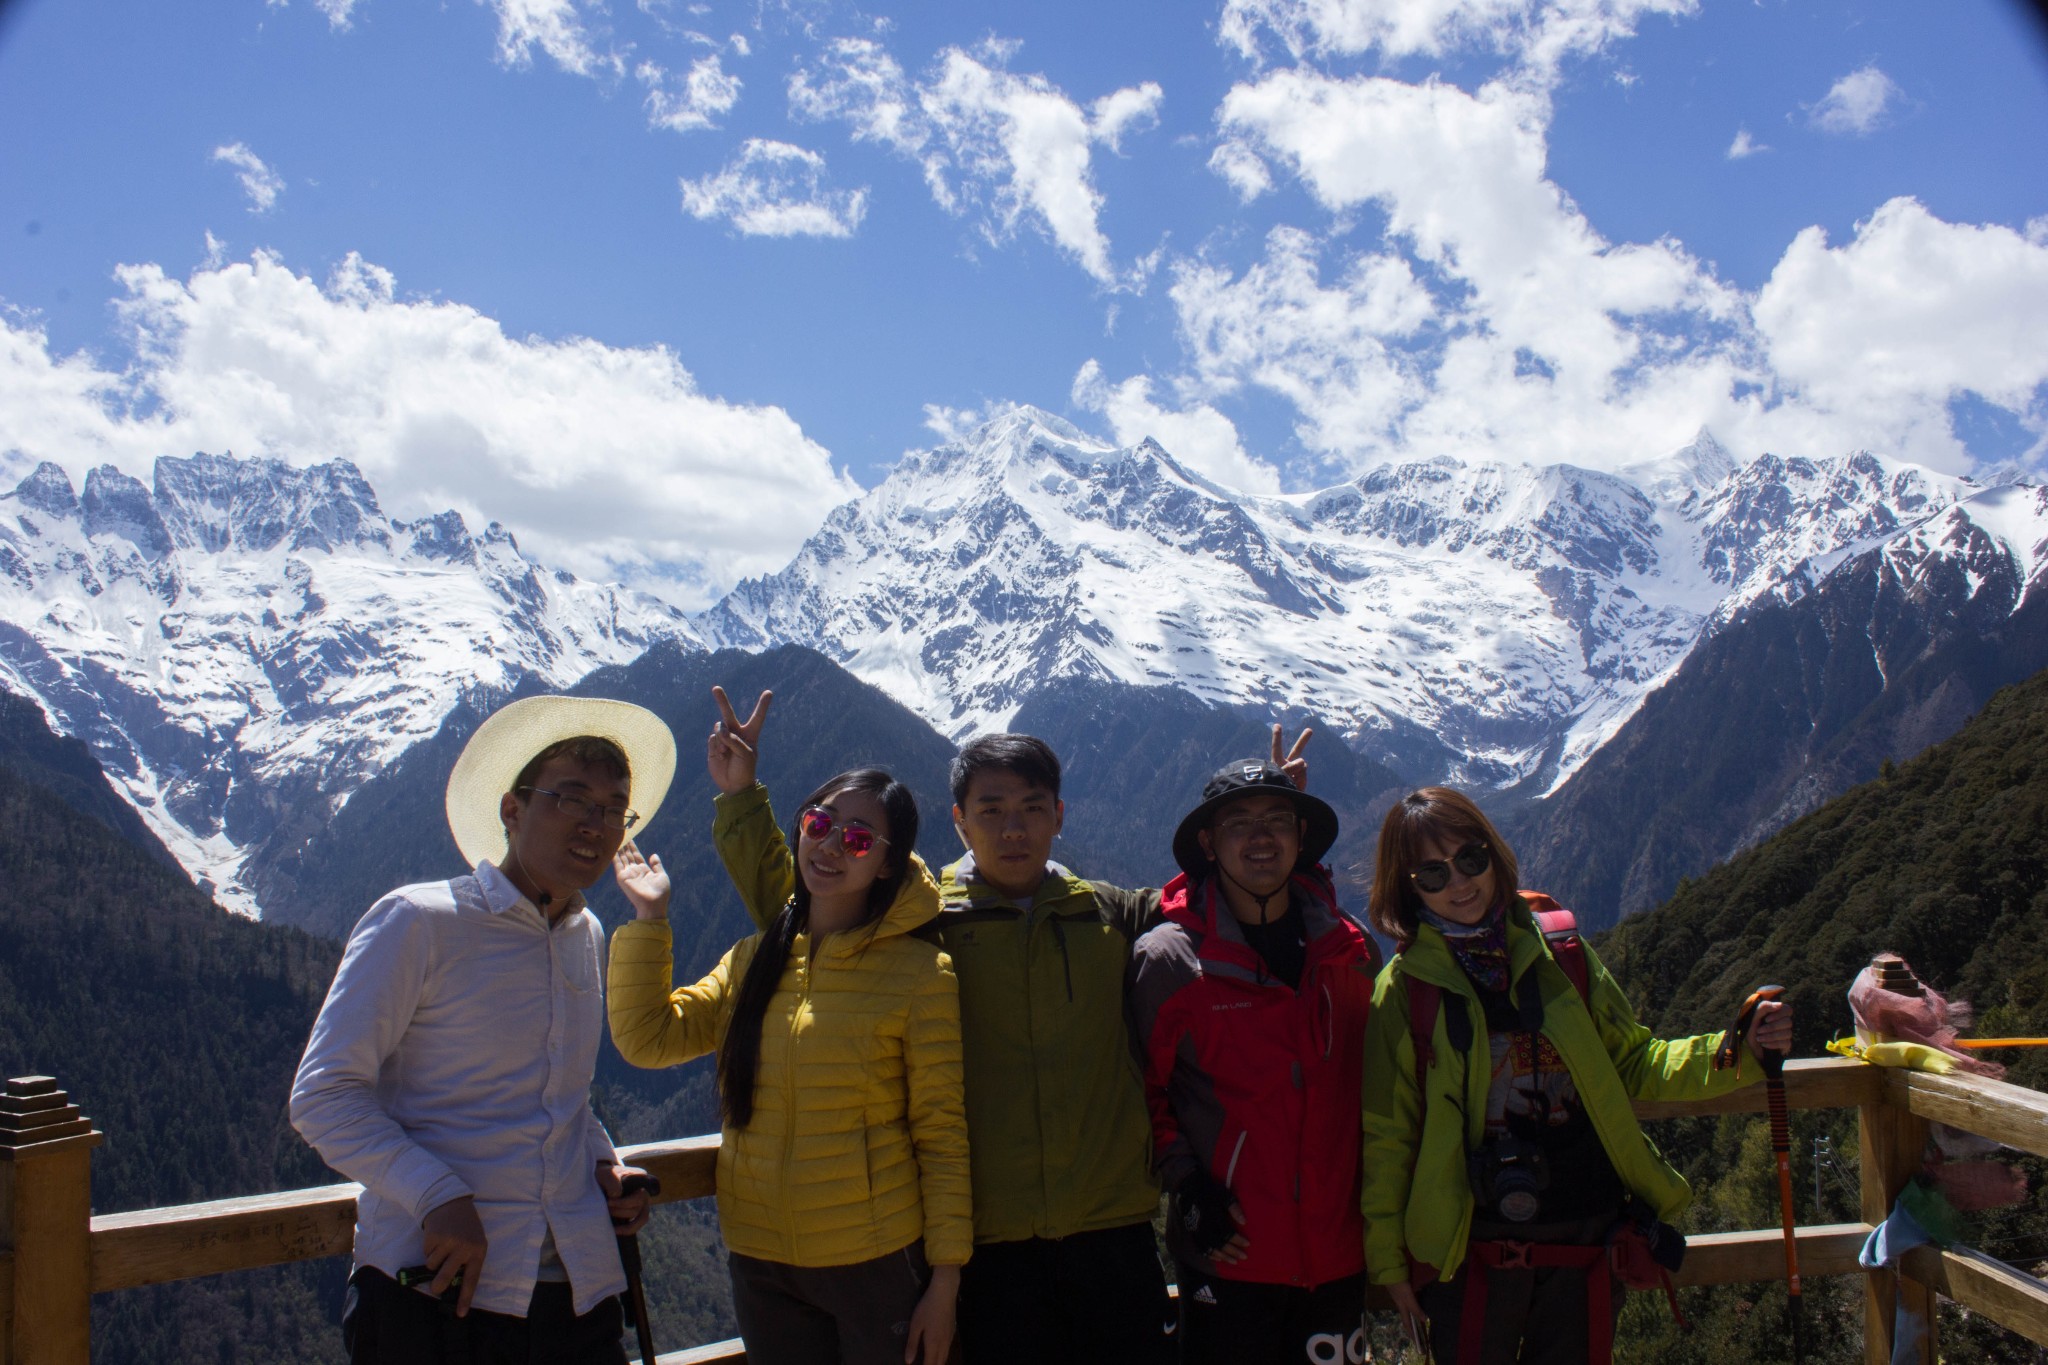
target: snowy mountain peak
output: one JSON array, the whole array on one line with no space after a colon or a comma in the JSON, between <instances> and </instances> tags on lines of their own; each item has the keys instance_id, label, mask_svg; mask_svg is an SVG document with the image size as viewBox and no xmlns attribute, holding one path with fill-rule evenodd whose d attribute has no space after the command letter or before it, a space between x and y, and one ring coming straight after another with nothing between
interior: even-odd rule
<instances>
[{"instance_id":1,"label":"snowy mountain peak","mask_svg":"<svg viewBox=\"0 0 2048 1365\"><path fill-rule=\"evenodd\" d=\"M201 453L185 459L161 458L154 465L154 500L173 539L181 548L216 554L231 549L260 553L283 547L291 551L332 551L351 546L390 547L389 527L372 489L357 467L342 459L308 467L295 467L274 459L246 459Z\"/></svg>"},{"instance_id":2,"label":"snowy mountain peak","mask_svg":"<svg viewBox=\"0 0 2048 1365\"><path fill-rule=\"evenodd\" d=\"M1661 458L1637 463L1622 470L1621 475L1659 503L1679 503L1692 494L1712 488L1724 482L1739 470L1740 465L1706 426L1701 426L1691 442Z\"/></svg>"},{"instance_id":3,"label":"snowy mountain peak","mask_svg":"<svg viewBox=\"0 0 2048 1365\"><path fill-rule=\"evenodd\" d=\"M0 672L0 686L38 699L59 730L83 738L168 847L227 904L253 911L259 896L250 861L273 841L305 837L368 775L435 730L458 699L479 689L508 690L529 677L562 688L599 666L629 662L661 639L697 643L686 617L658 599L533 564L497 524L475 536L453 510L407 522L387 519L362 472L343 460L299 469L274 460L202 454L156 461L153 488L109 465L91 470L77 498L63 469L45 463L0 499Z\"/></svg>"}]
</instances>

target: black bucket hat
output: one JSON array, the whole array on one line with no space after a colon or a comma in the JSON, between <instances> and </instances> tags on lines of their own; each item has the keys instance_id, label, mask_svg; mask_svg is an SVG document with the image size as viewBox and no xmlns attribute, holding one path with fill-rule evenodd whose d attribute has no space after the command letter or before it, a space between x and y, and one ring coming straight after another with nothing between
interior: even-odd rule
<instances>
[{"instance_id":1,"label":"black bucket hat","mask_svg":"<svg viewBox=\"0 0 2048 1365\"><path fill-rule=\"evenodd\" d=\"M1207 828L1217 808L1247 795L1276 794L1289 797L1306 826L1295 870L1304 872L1317 864L1335 843L1339 826L1338 816L1330 805L1296 787L1280 768L1265 760L1245 759L1228 764L1213 775L1202 788L1202 802L1184 817L1175 831L1172 848L1175 861L1192 882L1205 877L1212 863L1202 849L1198 835Z\"/></svg>"}]
</instances>

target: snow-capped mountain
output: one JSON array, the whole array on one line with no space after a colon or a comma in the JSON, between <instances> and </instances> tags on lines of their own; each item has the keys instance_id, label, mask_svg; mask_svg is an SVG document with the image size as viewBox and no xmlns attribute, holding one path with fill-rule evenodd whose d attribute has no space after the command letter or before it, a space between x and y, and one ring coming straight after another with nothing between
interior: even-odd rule
<instances>
[{"instance_id":1,"label":"snow-capped mountain","mask_svg":"<svg viewBox=\"0 0 2048 1365\"><path fill-rule=\"evenodd\" d=\"M362 779L435 730L463 693L511 687L527 675L563 687L603 664L630 661L659 639L696 640L684 615L656 599L536 566L496 523L474 535L455 511L406 523L386 517L360 471L341 460L308 468L205 454L156 462L152 488L108 465L91 471L79 495L62 469L45 462L0 500L0 684L40 701L58 729L85 740L111 778L180 861L227 906L256 911L241 872L256 848L317 830Z\"/></svg>"},{"instance_id":2,"label":"snow-capped mountain","mask_svg":"<svg viewBox=\"0 0 2048 1365\"><path fill-rule=\"evenodd\" d=\"M956 736L1002 722L1046 679L1068 675L1177 686L1211 700L1308 711L1338 723L1355 746L1414 771L1446 771L1481 785L1550 787L1570 776L1710 630L1814 561L1917 526L1978 490L1968 481L1862 453L1831 461L1764 457L1741 467L1706 433L1674 454L1613 476L1562 465L1467 464L1448 458L1386 466L1328 490L1280 497L1238 494L1199 477L1154 443L1114 449L1039 411L1018 408L959 443L908 456L881 486L835 512L782 573L743 583L698 623L709 641L746 646L795 641L830 655Z\"/></svg>"}]
</instances>

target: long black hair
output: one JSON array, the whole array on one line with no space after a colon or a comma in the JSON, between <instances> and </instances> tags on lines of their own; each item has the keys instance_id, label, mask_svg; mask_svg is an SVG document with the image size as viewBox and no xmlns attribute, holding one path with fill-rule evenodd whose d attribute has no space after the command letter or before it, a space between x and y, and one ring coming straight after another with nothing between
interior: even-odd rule
<instances>
[{"instance_id":1,"label":"long black hair","mask_svg":"<svg viewBox=\"0 0 2048 1365\"><path fill-rule=\"evenodd\" d=\"M798 936L808 925L811 896L798 866L792 898L765 931L739 987L733 1013L719 1053L719 1078L723 1118L733 1128L746 1128L752 1119L764 1018ZM827 780L802 801L787 837L792 856L799 847L801 811L849 790L875 796L887 819L884 872L870 887L861 926L877 923L892 905L908 870L919 827L918 807L910 789L883 770L868 768L841 773Z\"/></svg>"}]
</instances>

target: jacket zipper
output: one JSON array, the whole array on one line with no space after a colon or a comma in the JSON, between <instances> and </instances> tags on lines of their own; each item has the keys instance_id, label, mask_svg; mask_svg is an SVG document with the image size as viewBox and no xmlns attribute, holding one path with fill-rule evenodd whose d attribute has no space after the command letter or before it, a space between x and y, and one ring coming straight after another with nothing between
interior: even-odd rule
<instances>
[{"instance_id":1,"label":"jacket zipper","mask_svg":"<svg viewBox=\"0 0 2048 1365\"><path fill-rule=\"evenodd\" d=\"M797 1055L799 1024L803 1010L810 999L814 961L809 950L816 941L806 933L805 953L797 957L799 984L796 1001L788 1022L789 1050L788 1064L784 1066L783 1086L785 1106L783 1172L792 1172L794 1168L794 1150L796 1134L796 1077L799 1069ZM793 1204L785 1197L784 1208L788 1245L793 1249L800 1245Z\"/></svg>"},{"instance_id":2,"label":"jacket zipper","mask_svg":"<svg viewBox=\"0 0 2048 1365\"><path fill-rule=\"evenodd\" d=\"M1061 955L1067 1002L1072 1003L1074 1000L1070 959L1065 934L1061 920L1055 915L1050 915L1048 919Z\"/></svg>"}]
</instances>

